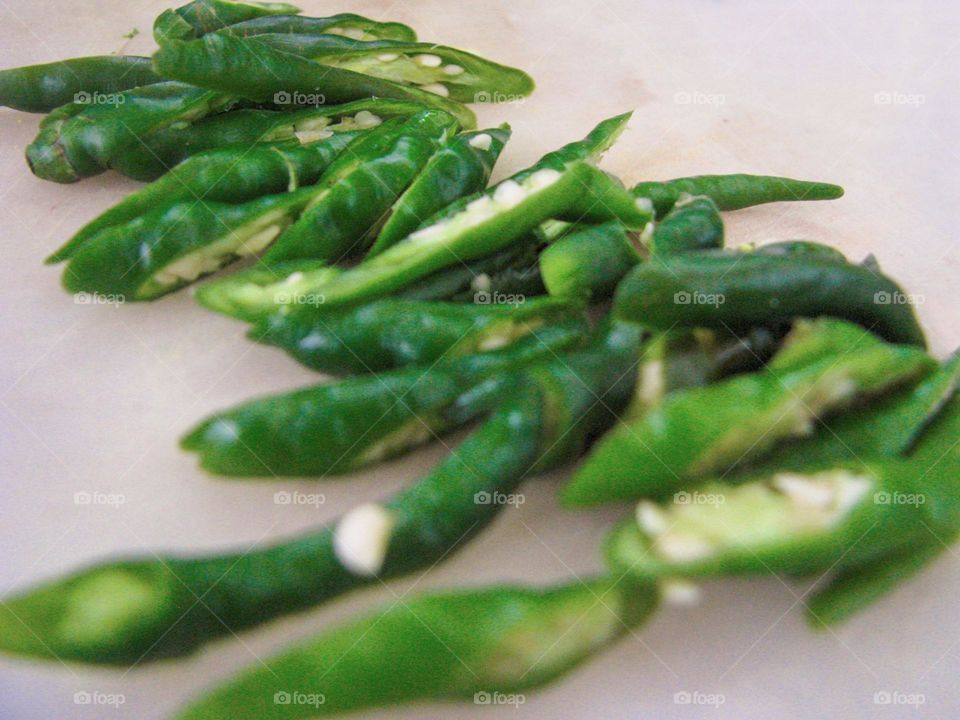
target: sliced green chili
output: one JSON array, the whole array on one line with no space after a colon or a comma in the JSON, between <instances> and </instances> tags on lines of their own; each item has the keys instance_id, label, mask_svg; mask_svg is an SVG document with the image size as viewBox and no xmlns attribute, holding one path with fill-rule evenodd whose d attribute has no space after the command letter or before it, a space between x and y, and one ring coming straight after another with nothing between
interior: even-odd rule
<instances>
[{"instance_id":1,"label":"sliced green chili","mask_svg":"<svg viewBox=\"0 0 960 720\"><path fill-rule=\"evenodd\" d=\"M155 19L153 30L154 38L159 45L169 41L197 38L209 32L217 31L234 24L260 17L275 15L286 16L295 15L301 11L298 7L284 3L255 2L251 0L195 0L178 8L165 11Z\"/></svg>"},{"instance_id":2,"label":"sliced green chili","mask_svg":"<svg viewBox=\"0 0 960 720\"><path fill-rule=\"evenodd\" d=\"M544 286L551 295L563 297L582 297L595 302L610 297L619 282L643 257L637 249L638 243L620 222L611 222L575 230L555 241L540 254L539 264Z\"/></svg>"},{"instance_id":3,"label":"sliced green chili","mask_svg":"<svg viewBox=\"0 0 960 720\"><path fill-rule=\"evenodd\" d=\"M519 693L552 681L603 649L641 623L656 608L657 596L651 585L618 585L617 578L597 579L541 590L512 587L486 588L425 595L408 602L396 603L368 616L332 629L268 661L269 670L253 668L201 698L177 716L181 720L239 720L270 717L279 718L319 717L413 701L463 699L481 703L520 704L524 698ZM305 700L277 707L277 699L293 698L292 688Z\"/></svg>"},{"instance_id":4,"label":"sliced green chili","mask_svg":"<svg viewBox=\"0 0 960 720\"><path fill-rule=\"evenodd\" d=\"M271 16L261 17L230 25L222 31L242 37L272 34L340 36L363 41L386 40L414 42L418 39L415 30L407 25L395 22L378 22L362 16L349 13L341 13L328 17L309 17L297 15Z\"/></svg>"},{"instance_id":5,"label":"sliced green chili","mask_svg":"<svg viewBox=\"0 0 960 720\"><path fill-rule=\"evenodd\" d=\"M696 251L721 248L724 246L724 231L723 222L716 204L707 196L694 197L692 196L678 201L662 220L656 223L649 241L651 251L654 257L668 256L680 252Z\"/></svg>"},{"instance_id":6,"label":"sliced green chili","mask_svg":"<svg viewBox=\"0 0 960 720\"><path fill-rule=\"evenodd\" d=\"M395 120L377 127L352 143L347 151L331 165L322 178L323 188L300 218L278 240L262 259L267 265L301 259L314 259L333 262L357 255L368 247L391 207L450 136L456 132L456 122L449 114L436 110L425 110L402 122Z\"/></svg>"},{"instance_id":7,"label":"sliced green chili","mask_svg":"<svg viewBox=\"0 0 960 720\"><path fill-rule=\"evenodd\" d=\"M534 361L554 358L556 354L575 344L586 334L586 326L581 317L527 332L508 347L461 357L453 356L428 367L406 368L256 399L211 416L183 438L182 447L200 454L202 468L217 474L238 477L324 477L351 472L400 455L433 440L490 410L490 399L509 381L508 374Z\"/></svg>"},{"instance_id":8,"label":"sliced green chili","mask_svg":"<svg viewBox=\"0 0 960 720\"><path fill-rule=\"evenodd\" d=\"M428 364L438 360L501 347L549 322L578 313L582 309L578 303L545 298L526 300L518 299L515 304L459 304L445 302L384 298L353 308L327 310L322 304L295 306L296 298L290 297L290 312L280 312L263 319L252 327L248 337L259 342L280 347L302 364L319 371L335 374L349 374L378 372L408 365Z\"/></svg>"},{"instance_id":9,"label":"sliced green chili","mask_svg":"<svg viewBox=\"0 0 960 720\"><path fill-rule=\"evenodd\" d=\"M110 168L112 160L127 148L138 144L141 137L179 122L188 122L227 108L235 102L235 97L223 93L195 88L176 82L161 82L121 93L114 102L87 105L77 102L42 125L40 133L27 149L27 158L32 171L39 177L61 183L75 182L81 178L98 174Z\"/></svg>"},{"instance_id":10,"label":"sliced green chili","mask_svg":"<svg viewBox=\"0 0 960 720\"><path fill-rule=\"evenodd\" d=\"M461 197L485 190L494 165L510 136L509 126L504 125L499 128L458 134L436 153L390 209L388 217L367 256L376 255L406 237L443 208Z\"/></svg>"},{"instance_id":11,"label":"sliced green chili","mask_svg":"<svg viewBox=\"0 0 960 720\"><path fill-rule=\"evenodd\" d=\"M344 104L282 112L256 109L238 109L203 118L195 122L182 122L161 129L141 138L136 146L129 147L111 160L110 168L136 180L147 181L156 179L184 160L202 152L233 145L238 152L247 151L254 143L293 140L309 143L333 133L370 129L391 118L411 116L424 109L420 104L389 100L367 99Z\"/></svg>"},{"instance_id":12,"label":"sliced green chili","mask_svg":"<svg viewBox=\"0 0 960 720\"><path fill-rule=\"evenodd\" d=\"M224 91L259 102L283 102L295 104L341 103L371 97L396 99L415 102L445 110L456 117L465 130L475 127L476 118L469 109L457 102L419 88L382 79L345 69L323 65L311 60L277 50L253 38L241 38L223 34L211 34L190 42L168 42L154 56L154 65L160 74L199 86Z\"/></svg>"}]
</instances>

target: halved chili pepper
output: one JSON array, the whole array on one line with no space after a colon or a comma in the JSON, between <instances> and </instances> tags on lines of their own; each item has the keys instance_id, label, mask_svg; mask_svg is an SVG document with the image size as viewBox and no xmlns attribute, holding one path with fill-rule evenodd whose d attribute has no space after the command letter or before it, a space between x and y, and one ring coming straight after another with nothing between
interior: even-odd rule
<instances>
[{"instance_id":1,"label":"halved chili pepper","mask_svg":"<svg viewBox=\"0 0 960 720\"><path fill-rule=\"evenodd\" d=\"M490 101L495 97L520 98L528 96L534 89L533 79L521 70L505 66L467 52L438 44L379 40L367 42L329 35L299 35L280 33L255 35L255 39L277 50L313 60L323 65L352 71L394 82L413 85L462 103Z\"/></svg>"},{"instance_id":2,"label":"halved chili pepper","mask_svg":"<svg viewBox=\"0 0 960 720\"><path fill-rule=\"evenodd\" d=\"M389 210L389 214L368 254L368 258L376 255L410 234L449 204L467 195L472 195L485 189L494 165L510 136L509 126L503 125L498 128L459 134L449 140L430 160Z\"/></svg>"},{"instance_id":3,"label":"halved chili pepper","mask_svg":"<svg viewBox=\"0 0 960 720\"><path fill-rule=\"evenodd\" d=\"M363 41L386 40L414 42L418 39L414 29L401 23L375 21L365 17L349 13L341 13L327 17L311 17L299 15L265 16L229 25L224 31L234 35L245 37L269 34L314 35L328 35L340 36Z\"/></svg>"},{"instance_id":4,"label":"halved chili pepper","mask_svg":"<svg viewBox=\"0 0 960 720\"><path fill-rule=\"evenodd\" d=\"M278 240L261 259L267 265L301 259L312 259L335 262L357 255L368 247L390 209L439 149L456 130L455 118L442 111L425 110L398 124L386 123L359 138L331 165L322 178L322 190L299 219Z\"/></svg>"},{"instance_id":5,"label":"halved chili pepper","mask_svg":"<svg viewBox=\"0 0 960 720\"><path fill-rule=\"evenodd\" d=\"M184 436L181 447L199 453L202 467L212 473L237 477L327 477L352 472L408 452L488 412L491 400L517 370L538 360L553 359L557 353L578 344L588 331L583 317L568 309L566 319L558 316L553 324L525 331L508 346L459 357L438 357L431 366L405 368L255 399L215 414Z\"/></svg>"},{"instance_id":6,"label":"halved chili pepper","mask_svg":"<svg viewBox=\"0 0 960 720\"><path fill-rule=\"evenodd\" d=\"M40 132L26 152L31 170L39 177L61 183L68 183L109 170L113 159L127 148L138 144L140 138L175 123L192 121L229 107L237 101L235 97L224 93L196 88L177 82L161 82L121 93L114 102L97 104L74 103L57 111L40 124Z\"/></svg>"},{"instance_id":7,"label":"halved chili pepper","mask_svg":"<svg viewBox=\"0 0 960 720\"><path fill-rule=\"evenodd\" d=\"M639 249L640 243L620 222L609 222L572 231L552 243L539 255L539 267L544 286L551 295L562 297L581 297L593 301L610 297L620 281L643 257Z\"/></svg>"},{"instance_id":8,"label":"halved chili pepper","mask_svg":"<svg viewBox=\"0 0 960 720\"><path fill-rule=\"evenodd\" d=\"M563 500L570 505L592 505L611 501L662 496L695 486L705 478L723 474L766 454L781 441L813 432L813 419L848 407L857 399L880 395L929 371L934 361L914 347L889 345L854 326L838 321L817 321L814 331L799 330L812 336L785 347L762 372L735 377L703 387L672 393L658 406L605 436L563 491ZM824 352L832 343L843 344L839 352Z\"/></svg>"},{"instance_id":9,"label":"halved chili pepper","mask_svg":"<svg viewBox=\"0 0 960 720\"><path fill-rule=\"evenodd\" d=\"M680 254L636 267L618 288L614 310L620 318L643 323L651 328L667 328L677 324L690 326L742 328L785 321L797 317L831 316L856 322L894 342L925 346L924 337L906 293L892 280L868 268L811 255L778 256L761 253L732 253L719 251Z\"/></svg>"},{"instance_id":10,"label":"halved chili pepper","mask_svg":"<svg viewBox=\"0 0 960 720\"><path fill-rule=\"evenodd\" d=\"M371 97L405 100L444 110L455 116L464 129L474 128L476 120L472 112L462 104L411 85L407 85L340 68L323 65L312 60L277 50L253 37L243 38L214 32L191 42L172 41L164 44L154 56L154 66L161 75L199 86L227 92L258 102L281 102L293 104L341 103Z\"/></svg>"},{"instance_id":11,"label":"halved chili pepper","mask_svg":"<svg viewBox=\"0 0 960 720\"><path fill-rule=\"evenodd\" d=\"M0 105L27 112L46 113L64 105L78 101L110 100L109 96L134 88L160 82L161 78L153 71L150 57L119 55L74 58L43 64L0 70Z\"/></svg>"},{"instance_id":12,"label":"halved chili pepper","mask_svg":"<svg viewBox=\"0 0 960 720\"><path fill-rule=\"evenodd\" d=\"M438 360L501 347L553 321L580 311L579 303L549 298L515 299L515 304L470 304L385 298L352 308L328 310L321 303L296 305L296 298L290 297L290 312L280 312L263 319L251 328L249 337L259 342L280 347L302 364L319 371L335 374L351 374L377 372L410 365L428 364Z\"/></svg>"},{"instance_id":13,"label":"halved chili pepper","mask_svg":"<svg viewBox=\"0 0 960 720\"><path fill-rule=\"evenodd\" d=\"M654 206L657 217L665 216L683 194L695 196L705 195L711 198L720 210L736 210L760 204L775 202L836 199L843 195L843 187L827 183L798 180L782 177L740 174L725 175L707 175L688 177L659 182L654 181L638 183L631 191L637 196L649 198Z\"/></svg>"},{"instance_id":14,"label":"halved chili pepper","mask_svg":"<svg viewBox=\"0 0 960 720\"><path fill-rule=\"evenodd\" d=\"M736 479L733 484L714 481L703 485L699 491L701 498L714 498L716 502L694 501L684 492L664 502L642 501L634 518L618 528L607 544L612 565L643 579L741 574L847 572L931 542L931 534L952 537L960 527L960 501L955 486L956 462L933 471L915 462L889 459L850 464L841 462Z\"/></svg>"},{"instance_id":15,"label":"halved chili pepper","mask_svg":"<svg viewBox=\"0 0 960 720\"><path fill-rule=\"evenodd\" d=\"M369 129L388 119L411 116L425 109L419 104L390 100L368 99L349 103L290 111L251 109L237 109L202 118L198 121L177 123L150 133L135 146L126 148L111 159L110 168L128 177L148 182L159 177L181 162L201 152L233 146L235 151L245 151L255 143L291 140L309 143L333 133Z\"/></svg>"},{"instance_id":16,"label":"halved chili pepper","mask_svg":"<svg viewBox=\"0 0 960 720\"><path fill-rule=\"evenodd\" d=\"M266 661L268 669L253 668L200 698L177 716L181 720L243 720L270 716L280 718L318 717L414 701L461 699L483 704L520 704L525 698L520 692L535 688L562 676L642 623L657 606L657 593L651 584L623 583L619 577L592 579L542 590L520 587L483 588L443 593L435 592L393 605L332 629ZM276 698L293 697L289 688L297 688L303 703L284 705L277 712Z\"/></svg>"},{"instance_id":17,"label":"halved chili pepper","mask_svg":"<svg viewBox=\"0 0 960 720\"><path fill-rule=\"evenodd\" d=\"M300 8L284 3L258 2L251 0L195 0L177 8L166 10L156 18L153 28L154 39L160 44L172 40L179 40L195 38L240 22L271 15L290 16L300 12Z\"/></svg>"}]
</instances>

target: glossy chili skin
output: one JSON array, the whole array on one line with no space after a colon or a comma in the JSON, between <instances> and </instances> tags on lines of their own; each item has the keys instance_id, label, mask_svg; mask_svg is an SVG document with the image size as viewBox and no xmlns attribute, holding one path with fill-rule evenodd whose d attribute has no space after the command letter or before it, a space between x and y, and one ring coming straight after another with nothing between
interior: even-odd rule
<instances>
[{"instance_id":1,"label":"glossy chili skin","mask_svg":"<svg viewBox=\"0 0 960 720\"><path fill-rule=\"evenodd\" d=\"M457 134L437 151L403 193L391 207L387 218L368 254L373 257L410 234L449 204L465 196L474 194L485 189L494 166L511 134L508 125L497 128Z\"/></svg>"},{"instance_id":2,"label":"glossy chili skin","mask_svg":"<svg viewBox=\"0 0 960 720\"><path fill-rule=\"evenodd\" d=\"M459 103L415 87L340 68L328 66L292 54L279 51L256 39L235 37L228 34L213 33L191 42L168 42L154 56L154 66L161 75L199 86L231 93L258 102L276 102L280 100L303 104L320 104L341 103L370 97L387 98L416 102L443 110L453 115L465 130L475 127L476 119L471 111Z\"/></svg>"},{"instance_id":3,"label":"glossy chili skin","mask_svg":"<svg viewBox=\"0 0 960 720\"><path fill-rule=\"evenodd\" d=\"M25 152L31 169L38 177L67 184L108 170L114 158L139 142L139 138L179 122L189 122L228 108L236 102L236 98L225 93L192 87L181 83L165 81L121 93L115 102L93 104L75 103L57 110L41 123L40 132Z\"/></svg>"},{"instance_id":4,"label":"glossy chili skin","mask_svg":"<svg viewBox=\"0 0 960 720\"><path fill-rule=\"evenodd\" d=\"M285 232L261 259L268 265L298 260L320 260L333 263L361 253L368 248L385 215L456 129L456 121L444 111L424 110L401 123L390 122L375 128L356 140L326 171L322 179L323 190L312 202L304 214Z\"/></svg>"},{"instance_id":5,"label":"glossy chili skin","mask_svg":"<svg viewBox=\"0 0 960 720\"><path fill-rule=\"evenodd\" d=\"M683 194L710 197L720 210L735 210L771 202L836 199L843 195L843 189L839 186L827 183L798 180L784 177L741 174L724 175L702 175L659 182L653 181L640 183L632 188L632 192L639 197L649 198L653 203L657 217L664 217Z\"/></svg>"},{"instance_id":6,"label":"glossy chili skin","mask_svg":"<svg viewBox=\"0 0 960 720\"><path fill-rule=\"evenodd\" d=\"M305 145L295 141L265 144L242 150L234 148L211 150L192 157L155 182L133 193L83 227L63 246L47 259L48 264L70 259L89 241L105 230L131 222L142 215L182 201L240 203L314 184L330 164L361 132L354 131L335 134L328 139Z\"/></svg>"},{"instance_id":7,"label":"glossy chili skin","mask_svg":"<svg viewBox=\"0 0 960 720\"><path fill-rule=\"evenodd\" d=\"M430 365L409 367L362 376L253 400L215 414L197 426L181 441L184 448L198 453L203 468L216 474L235 477L327 477L349 473L406 453L484 415L520 369L532 363L556 358L556 354L578 345L587 332L583 318L570 318L539 329L503 348L459 357L440 358Z\"/></svg>"},{"instance_id":8,"label":"glossy chili skin","mask_svg":"<svg viewBox=\"0 0 960 720\"><path fill-rule=\"evenodd\" d=\"M724 225L717 206L709 197L699 196L681 200L655 225L650 241L650 248L654 258L685 252L718 249L724 247Z\"/></svg>"},{"instance_id":9,"label":"glossy chili skin","mask_svg":"<svg viewBox=\"0 0 960 720\"><path fill-rule=\"evenodd\" d=\"M296 15L300 10L291 4L280 3L221 0L194 0L182 6L164 11L155 20L153 27L154 38L159 45L172 40L180 40L196 38L213 31L219 30L236 23L277 15L284 16Z\"/></svg>"},{"instance_id":10,"label":"glossy chili skin","mask_svg":"<svg viewBox=\"0 0 960 720\"><path fill-rule=\"evenodd\" d=\"M0 105L31 113L48 113L59 107L88 97L113 95L133 88L161 82L161 78L153 71L150 58L126 55L112 55L75 58L48 63L9 69L0 71Z\"/></svg>"},{"instance_id":11,"label":"glossy chili skin","mask_svg":"<svg viewBox=\"0 0 960 720\"><path fill-rule=\"evenodd\" d=\"M281 348L302 364L315 370L333 374L355 374L377 372L412 365L429 364L440 360L508 344L518 337L536 332L544 324L579 315L582 309L579 303L544 298L518 301L514 304L476 304L410 300L401 298L382 298L360 306L328 311L322 304L292 307L289 312L278 312L256 323L250 330L249 338Z\"/></svg>"},{"instance_id":12,"label":"glossy chili skin","mask_svg":"<svg viewBox=\"0 0 960 720\"><path fill-rule=\"evenodd\" d=\"M619 285L614 310L620 318L644 323L648 326L664 328L677 324L694 326L742 328L781 322L796 317L830 316L856 322L893 342L925 346L925 339L907 295L891 280L865 267L812 256L776 256L760 253L731 253L714 251L682 254L639 266Z\"/></svg>"},{"instance_id":13,"label":"glossy chili skin","mask_svg":"<svg viewBox=\"0 0 960 720\"><path fill-rule=\"evenodd\" d=\"M309 707L284 706L277 718L319 717L414 701L460 699L481 702L495 693L505 701L525 697L519 693L548 683L609 646L647 618L657 605L657 594L652 584L618 584L615 576L542 589L522 587L491 587L426 594L385 608L329 630L268 661L273 673L254 667L196 701L177 716L182 720L239 720L265 717L274 710L273 699L290 687L304 688L305 696L323 697L325 702Z\"/></svg>"},{"instance_id":14,"label":"glossy chili skin","mask_svg":"<svg viewBox=\"0 0 960 720\"><path fill-rule=\"evenodd\" d=\"M294 110L273 110L242 108L220 113L191 122L183 122L161 128L143 137L140 143L111 158L110 169L142 182L155 180L185 160L199 153L231 146L236 150L246 150L256 143L298 140L306 136L308 141L319 132L314 130L328 119L335 132L367 129L391 118L412 116L424 108L419 104L388 100L366 99L349 103ZM355 117L363 113L367 123L357 123Z\"/></svg>"},{"instance_id":15,"label":"glossy chili skin","mask_svg":"<svg viewBox=\"0 0 960 720\"><path fill-rule=\"evenodd\" d=\"M233 24L223 30L234 35L244 37L278 34L305 36L333 36L365 41L386 40L414 42L418 39L415 30L407 25L395 22L378 22L362 16L349 13L340 13L326 17L312 17L296 15L265 16Z\"/></svg>"},{"instance_id":16,"label":"glossy chili skin","mask_svg":"<svg viewBox=\"0 0 960 720\"><path fill-rule=\"evenodd\" d=\"M633 237L620 222L610 222L573 231L550 244L539 256L539 266L544 285L550 294L559 297L582 297L594 302L610 297L620 281L642 258Z\"/></svg>"}]
</instances>

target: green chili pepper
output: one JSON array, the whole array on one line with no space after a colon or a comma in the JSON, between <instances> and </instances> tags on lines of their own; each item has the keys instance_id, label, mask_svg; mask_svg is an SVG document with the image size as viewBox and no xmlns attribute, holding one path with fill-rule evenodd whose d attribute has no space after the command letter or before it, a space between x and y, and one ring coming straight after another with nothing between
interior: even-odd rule
<instances>
[{"instance_id":1,"label":"green chili pepper","mask_svg":"<svg viewBox=\"0 0 960 720\"><path fill-rule=\"evenodd\" d=\"M309 17L294 15L260 17L231 25L222 31L234 35L245 37L270 34L311 35L331 35L366 41L387 40L415 42L418 38L414 29L397 22L378 22L362 16L348 13L341 13L327 17Z\"/></svg>"},{"instance_id":2,"label":"green chili pepper","mask_svg":"<svg viewBox=\"0 0 960 720\"><path fill-rule=\"evenodd\" d=\"M657 595L650 585L618 585L617 578L603 578L542 590L513 587L484 588L448 593L434 593L398 603L363 618L332 629L267 662L269 670L251 669L201 698L177 716L182 720L319 717L419 700L471 699L483 703L495 697L498 703L523 702L519 693L542 685L566 673L642 623L656 607ZM308 701L277 706L295 693Z\"/></svg>"},{"instance_id":3,"label":"green chili pepper","mask_svg":"<svg viewBox=\"0 0 960 720\"><path fill-rule=\"evenodd\" d=\"M459 198L479 192L486 188L493 167L510 136L509 126L503 124L500 128L464 133L455 136L434 155L392 207L386 220L368 254L371 258L406 237L439 211Z\"/></svg>"},{"instance_id":4,"label":"green chili pepper","mask_svg":"<svg viewBox=\"0 0 960 720\"><path fill-rule=\"evenodd\" d=\"M608 542L608 553L612 565L643 579L740 574L846 572L930 543L932 533L952 537L960 527L960 501L955 486L957 463L952 463L953 476L908 461L887 459L855 464L835 463L802 470L775 472L737 481L736 485L713 481L702 486L697 499L679 492L672 501L640 503L636 518L619 527Z\"/></svg>"},{"instance_id":5,"label":"green chili pepper","mask_svg":"<svg viewBox=\"0 0 960 720\"><path fill-rule=\"evenodd\" d=\"M654 328L669 328L676 324L692 326L742 328L779 322L798 317L832 316L856 322L894 342L925 346L925 340L907 295L891 280L864 267L808 255L778 256L760 253L729 253L721 251L705 251L662 258L661 262L644 264L636 268L618 288L614 311L622 319L640 322Z\"/></svg>"},{"instance_id":6,"label":"green chili pepper","mask_svg":"<svg viewBox=\"0 0 960 720\"><path fill-rule=\"evenodd\" d=\"M134 179L148 181L156 179L184 160L202 152L234 145L237 152L247 151L254 143L293 140L309 143L333 133L369 129L390 118L411 116L423 110L423 105L400 101L369 99L339 105L318 107L286 112L254 109L239 109L204 118L194 123L179 123L151 133L136 146L127 148L110 162L112 169Z\"/></svg>"},{"instance_id":7,"label":"green chili pepper","mask_svg":"<svg viewBox=\"0 0 960 720\"><path fill-rule=\"evenodd\" d=\"M295 141L283 143L265 144L242 150L231 148L208 151L190 158L153 183L132 194L85 226L62 247L47 259L47 263L55 263L71 258L88 242L107 229L122 226L151 211L185 201L240 203L314 184L334 159L361 132L353 131L334 134L328 139L302 145ZM137 241L131 232L127 237Z\"/></svg>"},{"instance_id":8,"label":"green chili pepper","mask_svg":"<svg viewBox=\"0 0 960 720\"><path fill-rule=\"evenodd\" d=\"M957 529L941 528L935 531L931 528L931 535L903 551L886 555L877 560L837 572L828 585L813 595L807 603L808 619L814 627L820 628L842 622L858 611L881 598L941 555L958 537ZM960 470L960 445L956 441L960 434L960 399L954 397L923 432L917 446L910 455L911 464L915 464L923 473L935 473L937 477L946 479L946 488L950 488ZM891 503L912 500L919 503L920 497L909 498L909 493L898 495L889 494L874 498ZM928 501L923 495L923 505Z\"/></svg>"},{"instance_id":9,"label":"green chili pepper","mask_svg":"<svg viewBox=\"0 0 960 720\"><path fill-rule=\"evenodd\" d=\"M485 304L474 305L386 298L353 308L329 311L321 304L294 306L297 298L279 298L291 302L290 312L279 312L258 322L249 333L251 339L282 348L299 362L313 369L334 374L350 374L376 372L406 366L432 363L438 360L502 347L550 322L582 311L580 304L546 298L518 301L515 305Z\"/></svg>"},{"instance_id":10,"label":"green chili pepper","mask_svg":"<svg viewBox=\"0 0 960 720\"><path fill-rule=\"evenodd\" d=\"M728 175L707 175L682 178L660 182L641 182L631 191L639 197L649 198L653 203L657 217L666 216L683 193L695 196L705 195L711 198L720 210L736 210L760 204L785 201L837 199L843 195L843 189L839 186L826 183L797 180L780 177L738 174Z\"/></svg>"},{"instance_id":11,"label":"green chili pepper","mask_svg":"<svg viewBox=\"0 0 960 720\"><path fill-rule=\"evenodd\" d=\"M828 420L820 421L815 434L809 438L778 448L775 458L763 463L764 467L776 466L780 468L800 467L815 462L850 461L881 456L896 456L908 452L930 421L954 395L960 381L960 350L949 361L920 378L917 383L888 394L861 408L856 408Z\"/></svg>"},{"instance_id":12,"label":"green chili pepper","mask_svg":"<svg viewBox=\"0 0 960 720\"><path fill-rule=\"evenodd\" d=\"M521 70L505 66L464 51L431 43L384 41L367 42L329 35L299 35L281 33L256 35L254 39L277 50L309 59L321 64L403 84L412 84L461 103L488 102L498 97L517 99L530 95L534 89L533 79Z\"/></svg>"},{"instance_id":13,"label":"green chili pepper","mask_svg":"<svg viewBox=\"0 0 960 720\"><path fill-rule=\"evenodd\" d=\"M161 79L153 72L150 58L134 56L96 56L70 59L49 63L9 69L0 71L0 105L27 112L47 113L61 106L75 102L109 100L106 96L113 95L132 88L158 83Z\"/></svg>"},{"instance_id":14,"label":"green chili pepper","mask_svg":"<svg viewBox=\"0 0 960 720\"><path fill-rule=\"evenodd\" d=\"M695 251L722 248L724 244L724 233L723 222L716 204L707 196L694 197L679 199L670 211L654 227L650 241L650 247L654 258L672 255L680 252Z\"/></svg>"},{"instance_id":15,"label":"green chili pepper","mask_svg":"<svg viewBox=\"0 0 960 720\"><path fill-rule=\"evenodd\" d=\"M271 243L308 205L317 192L314 186L238 204L190 200L177 202L146 213L123 225L108 228L85 243L72 257L63 275L63 284L68 291L117 295L131 301L151 300L173 291L239 258L255 254Z\"/></svg>"},{"instance_id":16,"label":"green chili pepper","mask_svg":"<svg viewBox=\"0 0 960 720\"><path fill-rule=\"evenodd\" d=\"M109 170L113 159L127 148L138 144L141 138L152 132L179 122L188 122L228 107L236 101L234 97L217 92L195 88L176 82L161 82L121 93L114 103L86 105L75 103L52 118L51 122L42 122L40 134L27 149L27 158L33 172L39 177L57 182L68 183Z\"/></svg>"},{"instance_id":17,"label":"green chili pepper","mask_svg":"<svg viewBox=\"0 0 960 720\"><path fill-rule=\"evenodd\" d=\"M293 5L282 3L255 2L251 0L196 0L176 9L164 11L154 22L153 31L154 38L159 45L172 40L192 39L237 23L265 16L278 15L283 16L296 15L301 10Z\"/></svg>"},{"instance_id":18,"label":"green chili pepper","mask_svg":"<svg viewBox=\"0 0 960 720\"><path fill-rule=\"evenodd\" d=\"M222 34L211 34L190 42L168 42L154 56L154 66L161 75L204 87L233 93L257 102L280 102L297 104L338 103L372 97L387 98L416 102L443 110L453 115L465 130L475 127L475 117L471 111L459 103L422 89L319 63L274 49L255 38L243 38Z\"/></svg>"},{"instance_id":19,"label":"green chili pepper","mask_svg":"<svg viewBox=\"0 0 960 720\"><path fill-rule=\"evenodd\" d=\"M788 348L775 357L764 372L736 377L704 387L671 394L655 409L615 430L600 442L563 491L564 501L571 505L591 505L611 501L669 494L690 487L707 477L724 474L769 452L779 441L812 433L814 418L845 408L858 399L878 395L930 370L932 359L916 348L884 344L858 328L836 321L817 321L812 339L797 344L815 346L816 352ZM822 355L819 336L826 334L835 342L843 335L847 339L841 352Z\"/></svg>"},{"instance_id":20,"label":"green chili pepper","mask_svg":"<svg viewBox=\"0 0 960 720\"><path fill-rule=\"evenodd\" d=\"M315 259L331 262L342 260L365 249L393 204L456 129L455 119L447 113L436 110L426 110L398 124L386 123L372 130L351 144L347 152L333 163L322 178L323 191L312 200L308 209L278 240L262 259L267 265L301 259Z\"/></svg>"},{"instance_id":21,"label":"green chili pepper","mask_svg":"<svg viewBox=\"0 0 960 720\"><path fill-rule=\"evenodd\" d=\"M551 295L566 297L582 297L594 301L610 297L619 282L642 258L630 233L617 221L573 231L550 245L540 254L539 263L544 286Z\"/></svg>"},{"instance_id":22,"label":"green chili pepper","mask_svg":"<svg viewBox=\"0 0 960 720\"><path fill-rule=\"evenodd\" d=\"M354 472L366 466L388 460L435 439L490 410L490 401L517 369L538 360L549 359L579 341L587 331L583 318L558 319L558 324L529 330L510 346L463 357L437 358L430 367L408 368L316 386L253 400L219 413L202 422L182 439L182 448L199 453L203 469L216 474L238 477L325 477Z\"/></svg>"}]
</instances>

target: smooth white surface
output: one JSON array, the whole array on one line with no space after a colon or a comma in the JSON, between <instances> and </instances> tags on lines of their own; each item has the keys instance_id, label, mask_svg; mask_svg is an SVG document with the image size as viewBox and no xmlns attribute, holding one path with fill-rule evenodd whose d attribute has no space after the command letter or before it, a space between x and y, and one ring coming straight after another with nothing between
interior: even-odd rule
<instances>
[{"instance_id":1,"label":"smooth white surface","mask_svg":"<svg viewBox=\"0 0 960 720\"><path fill-rule=\"evenodd\" d=\"M716 171L773 173L842 183L848 196L835 203L770 206L728 215L730 243L803 237L831 241L857 259L870 252L909 290L926 298L919 310L939 355L960 344L957 224L960 6L946 2L665 2L556 0L345 2L303 1L307 15L349 11L411 23L425 39L463 47L529 70L539 82L537 94L523 103L478 108L482 126L508 120L514 128L498 177L583 134L599 119L636 107L631 128L603 165L629 182ZM279 353L243 340L244 326L204 311L184 291L154 304L119 307L78 306L59 287L59 269L42 266L41 260L81 225L136 186L111 174L62 187L32 178L21 158L40 118L0 108L0 301L3 339L0 362L0 591L4 593L108 555L249 546L314 526L363 501L384 496L407 484L443 455L438 446L349 480L322 482L231 482L206 477L177 446L177 436L206 414L255 395L301 386L317 378ZM557 685L529 697L519 710L449 704L372 713L376 718L727 718L742 720L829 718L955 718L960 710L960 629L955 600L960 574L955 550L885 601L833 633L814 634L803 625L802 600L808 584L774 579L711 583L698 608L666 608L646 627ZM415 589L506 581L548 583L599 568L597 545L620 509L574 514L559 510L552 493L564 472L526 485L526 501L451 560L429 574L353 595L320 609L214 645L195 659L117 671L0 658L0 717L27 720L57 718L162 718L195 693L328 624ZM0 0L0 67L115 51L150 53L149 27L165 2ZM325 493L322 507L276 505L272 495L279 490ZM74 704L76 691L122 693L126 702L118 709ZM75 492L121 493L121 507L75 505ZM875 705L877 692L923 695L922 707ZM722 694L720 707L678 704L675 693ZM121 37L136 26L142 34L130 42Z\"/></svg>"}]
</instances>

